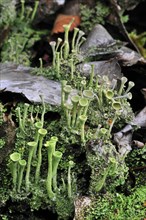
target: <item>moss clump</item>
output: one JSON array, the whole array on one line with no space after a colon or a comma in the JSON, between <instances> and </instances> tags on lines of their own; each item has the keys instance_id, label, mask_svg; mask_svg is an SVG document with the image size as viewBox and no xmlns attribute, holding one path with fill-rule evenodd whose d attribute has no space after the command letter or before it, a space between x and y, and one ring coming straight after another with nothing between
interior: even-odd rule
<instances>
[{"instance_id":1,"label":"moss clump","mask_svg":"<svg viewBox=\"0 0 146 220\"><path fill-rule=\"evenodd\" d=\"M109 14L109 8L106 4L101 1L96 1L96 3L95 7L89 8L89 6L81 4L80 6L81 14L81 27L84 32L87 33L92 29L95 24L103 24L105 23L105 19Z\"/></svg>"},{"instance_id":2,"label":"moss clump","mask_svg":"<svg viewBox=\"0 0 146 220\"><path fill-rule=\"evenodd\" d=\"M105 193L107 194L99 195L95 198L92 198L92 203L89 209L87 210L85 220L104 220L102 219L111 220L126 220L124 219L131 220L137 220L144 219L146 210L145 203L146 197L145 199L146 192L146 188L145 186L141 186L141 187L136 189L131 195L127 197L123 194L115 193L112 194L108 192Z\"/></svg>"}]
</instances>

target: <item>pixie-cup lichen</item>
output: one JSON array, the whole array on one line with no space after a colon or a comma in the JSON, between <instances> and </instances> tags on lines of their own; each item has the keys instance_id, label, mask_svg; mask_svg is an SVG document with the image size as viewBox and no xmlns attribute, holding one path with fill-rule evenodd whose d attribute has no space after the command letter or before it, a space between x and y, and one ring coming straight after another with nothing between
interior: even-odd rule
<instances>
[{"instance_id":1,"label":"pixie-cup lichen","mask_svg":"<svg viewBox=\"0 0 146 220\"><path fill-rule=\"evenodd\" d=\"M43 140L47 133L47 130L43 128L41 128L38 130L39 136L39 142L38 140L39 145L37 157L37 163L35 175L35 182L37 185L39 180L40 174L40 170L42 162L42 152Z\"/></svg>"},{"instance_id":2,"label":"pixie-cup lichen","mask_svg":"<svg viewBox=\"0 0 146 220\"><path fill-rule=\"evenodd\" d=\"M18 189L17 189L20 194L20 191L22 183L24 170L26 166L27 163L26 160L22 159L23 160L19 160L18 163L19 167L18 174Z\"/></svg>"},{"instance_id":3,"label":"pixie-cup lichen","mask_svg":"<svg viewBox=\"0 0 146 220\"><path fill-rule=\"evenodd\" d=\"M17 180L18 176L18 162L21 158L21 154L17 152L15 152L11 154L10 157L11 162L10 163L10 168L12 175L13 185L13 189L16 191L17 186L18 182L18 178Z\"/></svg>"},{"instance_id":4,"label":"pixie-cup lichen","mask_svg":"<svg viewBox=\"0 0 146 220\"><path fill-rule=\"evenodd\" d=\"M28 142L27 145L29 149L28 148L29 153L28 154L27 167L26 171L25 182L26 192L29 192L30 186L30 173L31 169L32 161L34 150L36 147L37 143L33 141L34 142Z\"/></svg>"}]
</instances>

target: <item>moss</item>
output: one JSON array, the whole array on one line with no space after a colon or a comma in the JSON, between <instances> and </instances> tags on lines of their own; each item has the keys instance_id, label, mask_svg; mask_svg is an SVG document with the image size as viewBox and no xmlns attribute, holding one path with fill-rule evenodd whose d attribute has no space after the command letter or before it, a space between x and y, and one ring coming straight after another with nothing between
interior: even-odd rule
<instances>
[{"instance_id":1,"label":"moss","mask_svg":"<svg viewBox=\"0 0 146 220\"><path fill-rule=\"evenodd\" d=\"M13 23L16 18L16 1L14 0L10 0L4 1L6 0L1 0L0 5L0 11L1 15L0 24L0 28L5 28L13 24Z\"/></svg>"},{"instance_id":2,"label":"moss","mask_svg":"<svg viewBox=\"0 0 146 220\"><path fill-rule=\"evenodd\" d=\"M112 193L107 192L103 195L99 195L95 198L92 198L92 204L91 206L86 213L86 215L85 219L88 220L96 220L94 219L103 220L103 219L110 220L114 219L119 220L125 220L125 219L129 220L133 219L136 220L140 219L144 219L145 215L145 204L144 206L145 201L146 187L144 186L140 186L142 187L135 189L137 190L133 190L133 193L129 196L127 197L122 194L117 193L110 194Z\"/></svg>"},{"instance_id":3,"label":"moss","mask_svg":"<svg viewBox=\"0 0 146 220\"><path fill-rule=\"evenodd\" d=\"M3 26L7 26L9 29L8 33L4 42L3 42L1 54L2 56L1 61L4 62L10 61L18 64L22 64L26 66L30 66L31 62L30 63L31 58L31 54L30 49L33 45L35 41L39 40L42 35L46 33L46 31L40 31L36 30L31 26L32 22L32 20L30 17L30 8L26 7L23 11L23 16L22 14L22 10L23 6L20 10L16 10L16 1L14 0L12 1L4 1L0 4L0 8L2 11L0 26L5 27Z\"/></svg>"},{"instance_id":4,"label":"moss","mask_svg":"<svg viewBox=\"0 0 146 220\"><path fill-rule=\"evenodd\" d=\"M110 11L108 6L104 3L100 1L96 1L96 3L95 7L90 8L87 6L82 4L80 5L81 15L81 27L84 32L87 33L93 28L95 24L103 24L105 23L105 19L109 14Z\"/></svg>"},{"instance_id":5,"label":"moss","mask_svg":"<svg viewBox=\"0 0 146 220\"><path fill-rule=\"evenodd\" d=\"M63 192L63 194L58 194L56 202L56 210L59 217L58 219L66 220L70 219L68 218L73 216L74 208L73 200L70 200L67 195L66 196Z\"/></svg>"}]
</instances>

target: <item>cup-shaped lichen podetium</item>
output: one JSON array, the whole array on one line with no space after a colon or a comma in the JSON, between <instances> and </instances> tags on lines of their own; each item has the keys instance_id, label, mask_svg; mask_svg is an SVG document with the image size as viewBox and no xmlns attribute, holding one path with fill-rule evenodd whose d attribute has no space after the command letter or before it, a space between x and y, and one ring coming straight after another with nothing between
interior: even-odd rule
<instances>
[{"instance_id":1,"label":"cup-shaped lichen podetium","mask_svg":"<svg viewBox=\"0 0 146 220\"><path fill-rule=\"evenodd\" d=\"M94 94L92 90L84 90L83 92L83 96L88 99L91 100L94 98Z\"/></svg>"},{"instance_id":2,"label":"cup-shaped lichen podetium","mask_svg":"<svg viewBox=\"0 0 146 220\"><path fill-rule=\"evenodd\" d=\"M73 105L72 116L71 126L74 127L76 119L77 113L77 107L80 97L81 96L76 95L71 97L71 101Z\"/></svg>"},{"instance_id":3,"label":"cup-shaped lichen podetium","mask_svg":"<svg viewBox=\"0 0 146 220\"><path fill-rule=\"evenodd\" d=\"M40 170L42 162L42 152L43 140L47 133L47 130L43 128L41 128L38 130L39 136L39 142L38 155L36 156L38 156L36 169L35 178L35 183L37 184L39 180L40 174Z\"/></svg>"},{"instance_id":4,"label":"cup-shaped lichen podetium","mask_svg":"<svg viewBox=\"0 0 146 220\"><path fill-rule=\"evenodd\" d=\"M24 106L24 111L23 115L22 122L23 129L25 129L26 122L27 118L28 109L30 105L27 103L25 103Z\"/></svg>"},{"instance_id":5,"label":"cup-shaped lichen podetium","mask_svg":"<svg viewBox=\"0 0 146 220\"><path fill-rule=\"evenodd\" d=\"M113 109L115 109L117 111L121 110L121 103L119 102L115 102L115 100L112 104Z\"/></svg>"},{"instance_id":6,"label":"cup-shaped lichen podetium","mask_svg":"<svg viewBox=\"0 0 146 220\"><path fill-rule=\"evenodd\" d=\"M79 118L80 134L81 136L81 142L84 143L85 141L85 123L87 119L87 116L83 115L80 115Z\"/></svg>"},{"instance_id":7,"label":"cup-shaped lichen podetium","mask_svg":"<svg viewBox=\"0 0 146 220\"><path fill-rule=\"evenodd\" d=\"M72 196L72 186L71 173L71 168L73 168L75 164L73 161L69 161L68 166L68 197L71 198Z\"/></svg>"},{"instance_id":8,"label":"cup-shaped lichen podetium","mask_svg":"<svg viewBox=\"0 0 146 220\"><path fill-rule=\"evenodd\" d=\"M85 109L84 112L85 116L87 114L88 108L91 101L93 100L94 96L94 92L91 90L84 90L83 92L83 96L88 99L88 104Z\"/></svg>"},{"instance_id":9,"label":"cup-shaped lichen podetium","mask_svg":"<svg viewBox=\"0 0 146 220\"><path fill-rule=\"evenodd\" d=\"M52 179L53 171L52 158L54 151L54 141L47 141L44 146L47 148L48 158L48 170L46 182L46 187L48 196L50 199L54 199L55 198L55 194L52 189Z\"/></svg>"},{"instance_id":10,"label":"cup-shaped lichen podetium","mask_svg":"<svg viewBox=\"0 0 146 220\"><path fill-rule=\"evenodd\" d=\"M85 108L87 108L89 103L87 98L81 97L79 100L78 106L78 110L75 126L78 127L79 123L79 119L80 115L86 115L87 109Z\"/></svg>"},{"instance_id":11,"label":"cup-shaped lichen podetium","mask_svg":"<svg viewBox=\"0 0 146 220\"><path fill-rule=\"evenodd\" d=\"M50 141L54 143L54 151L52 152L55 152L56 145L58 140L58 137L56 136L52 136L50 140Z\"/></svg>"},{"instance_id":12,"label":"cup-shaped lichen podetium","mask_svg":"<svg viewBox=\"0 0 146 220\"><path fill-rule=\"evenodd\" d=\"M112 118L112 123L110 125L109 130L107 136L110 136L113 126L119 114L120 116L121 112L122 111L120 111L122 107L120 102L118 102L114 101L112 104L113 109L115 110L115 114L113 120Z\"/></svg>"},{"instance_id":13,"label":"cup-shaped lichen podetium","mask_svg":"<svg viewBox=\"0 0 146 220\"><path fill-rule=\"evenodd\" d=\"M26 166L26 162L23 158L23 160L19 160L18 163L19 167L18 178L18 186L17 191L20 192L20 190L22 183L24 170Z\"/></svg>"},{"instance_id":14,"label":"cup-shaped lichen podetium","mask_svg":"<svg viewBox=\"0 0 146 220\"><path fill-rule=\"evenodd\" d=\"M69 85L66 85L63 90L65 94L65 103L67 101L70 93L71 93L72 89L73 88Z\"/></svg>"},{"instance_id":15,"label":"cup-shaped lichen podetium","mask_svg":"<svg viewBox=\"0 0 146 220\"><path fill-rule=\"evenodd\" d=\"M60 76L60 53L58 52L56 52L56 77L59 78Z\"/></svg>"},{"instance_id":16,"label":"cup-shaped lichen podetium","mask_svg":"<svg viewBox=\"0 0 146 220\"><path fill-rule=\"evenodd\" d=\"M58 139L58 137L54 136L53 135L49 141L46 141L45 147L46 146L51 145L53 149L53 154L55 151L56 146Z\"/></svg>"},{"instance_id":17,"label":"cup-shaped lichen podetium","mask_svg":"<svg viewBox=\"0 0 146 220\"><path fill-rule=\"evenodd\" d=\"M127 93L134 87L135 83L131 81L128 82L128 87L125 92L126 93Z\"/></svg>"},{"instance_id":18,"label":"cup-shaped lichen podetium","mask_svg":"<svg viewBox=\"0 0 146 220\"><path fill-rule=\"evenodd\" d=\"M28 192L30 187L30 179L29 181L30 178L31 164L34 151L34 150L36 147L37 143L35 142L28 142L27 145L29 149L28 148L29 151L27 165L26 173L25 180L26 191Z\"/></svg>"},{"instance_id":19,"label":"cup-shaped lichen podetium","mask_svg":"<svg viewBox=\"0 0 146 220\"><path fill-rule=\"evenodd\" d=\"M53 188L55 192L57 189L57 171L59 163L62 157L62 152L58 151L56 151L53 153L52 168L52 172L53 184Z\"/></svg>"},{"instance_id":20,"label":"cup-shaped lichen podetium","mask_svg":"<svg viewBox=\"0 0 146 220\"><path fill-rule=\"evenodd\" d=\"M74 31L72 41L72 51L76 50L75 49L75 42L78 31L79 33L79 28L76 28L75 26Z\"/></svg>"},{"instance_id":21,"label":"cup-shaped lichen podetium","mask_svg":"<svg viewBox=\"0 0 146 220\"><path fill-rule=\"evenodd\" d=\"M20 153L16 152L15 152L11 154L10 157L11 161L10 165L10 169L12 174L13 182L13 188L15 191L17 187L17 183L18 169L18 162L21 158L21 157Z\"/></svg>"},{"instance_id":22,"label":"cup-shaped lichen podetium","mask_svg":"<svg viewBox=\"0 0 146 220\"><path fill-rule=\"evenodd\" d=\"M85 33L81 30L79 30L77 39L75 45L75 49L73 49L77 52L75 53L78 53L80 48L79 49L80 43L80 41L83 35L85 35Z\"/></svg>"},{"instance_id":23,"label":"cup-shaped lichen podetium","mask_svg":"<svg viewBox=\"0 0 146 220\"><path fill-rule=\"evenodd\" d=\"M105 90L105 95L107 99L111 100L113 98L114 94L115 93L111 90L107 90L106 92Z\"/></svg>"},{"instance_id":24,"label":"cup-shaped lichen podetium","mask_svg":"<svg viewBox=\"0 0 146 220\"><path fill-rule=\"evenodd\" d=\"M126 81L127 83L127 78L126 77L122 77L121 80L120 89L119 87L118 95L121 95L124 89L125 85Z\"/></svg>"},{"instance_id":25,"label":"cup-shaped lichen podetium","mask_svg":"<svg viewBox=\"0 0 146 220\"><path fill-rule=\"evenodd\" d=\"M56 42L55 41L51 41L50 44L50 45L52 49L53 56L53 60L52 65L53 63L53 68L55 68L56 62L55 63L56 59L56 55L55 50Z\"/></svg>"},{"instance_id":26,"label":"cup-shaped lichen podetium","mask_svg":"<svg viewBox=\"0 0 146 220\"><path fill-rule=\"evenodd\" d=\"M98 138L100 139L105 137L106 139L107 137L108 130L107 129L103 127L104 128L100 128L98 132Z\"/></svg>"},{"instance_id":27,"label":"cup-shaped lichen podetium","mask_svg":"<svg viewBox=\"0 0 146 220\"><path fill-rule=\"evenodd\" d=\"M64 104L65 109L65 113L67 122L67 127L70 128L71 126L71 111L73 107L71 104L65 103L67 104Z\"/></svg>"},{"instance_id":28,"label":"cup-shaped lichen podetium","mask_svg":"<svg viewBox=\"0 0 146 220\"><path fill-rule=\"evenodd\" d=\"M33 157L36 158L37 147L39 139L39 134L38 130L42 128L43 126L42 122L39 121L34 124L35 126L35 135L34 140L37 144L35 149L34 150Z\"/></svg>"},{"instance_id":29,"label":"cup-shaped lichen podetium","mask_svg":"<svg viewBox=\"0 0 146 220\"><path fill-rule=\"evenodd\" d=\"M64 55L63 53L64 56L65 61L68 57L69 55L70 46L69 45L69 41L68 37L70 28L73 21L72 21L68 24L63 25L65 33L64 40Z\"/></svg>"}]
</instances>

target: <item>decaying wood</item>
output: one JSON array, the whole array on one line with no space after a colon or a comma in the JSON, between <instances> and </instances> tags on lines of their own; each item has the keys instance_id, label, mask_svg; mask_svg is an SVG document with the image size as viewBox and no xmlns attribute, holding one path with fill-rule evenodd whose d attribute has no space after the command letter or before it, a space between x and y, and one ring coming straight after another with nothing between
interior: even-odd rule
<instances>
[{"instance_id":1,"label":"decaying wood","mask_svg":"<svg viewBox=\"0 0 146 220\"><path fill-rule=\"evenodd\" d=\"M120 131L114 134L114 140L118 147L120 152L123 151L124 154L126 149L127 153L131 150L132 134L135 128L138 127L136 128L141 128L146 127L146 107L144 107L136 116L131 122L131 123L127 125Z\"/></svg>"}]
</instances>

